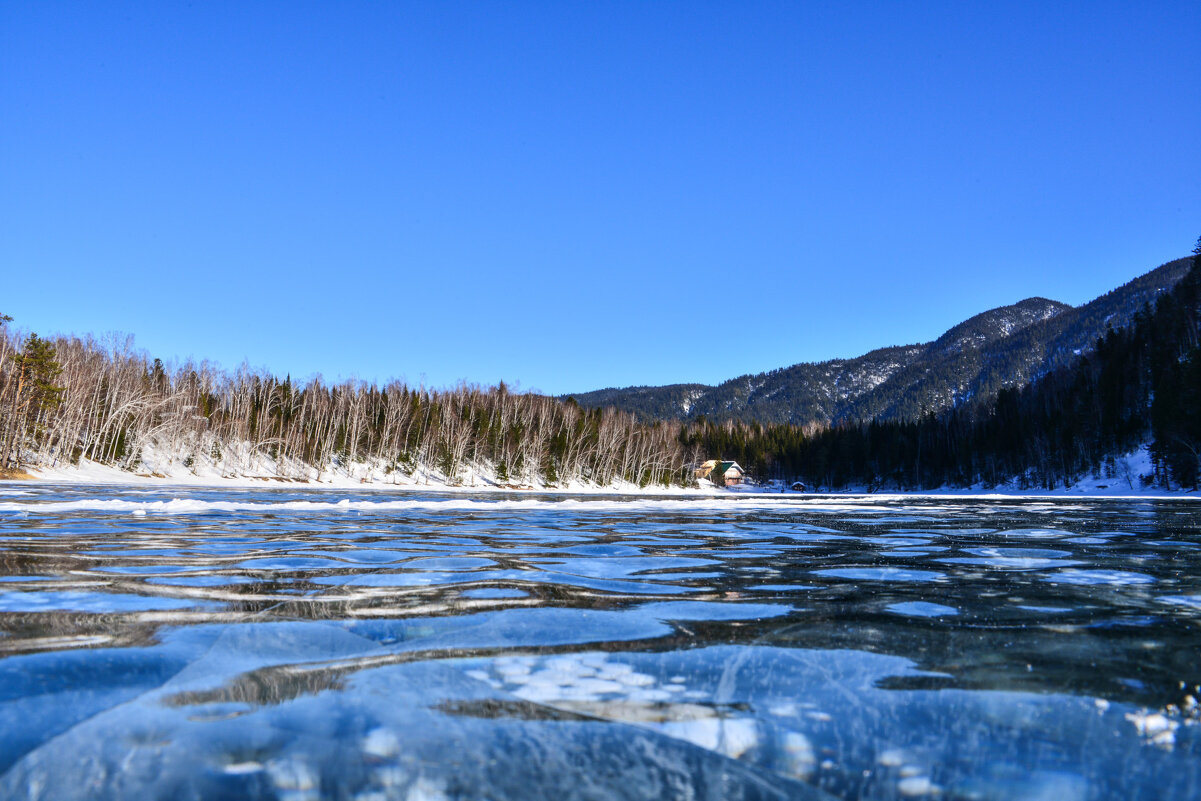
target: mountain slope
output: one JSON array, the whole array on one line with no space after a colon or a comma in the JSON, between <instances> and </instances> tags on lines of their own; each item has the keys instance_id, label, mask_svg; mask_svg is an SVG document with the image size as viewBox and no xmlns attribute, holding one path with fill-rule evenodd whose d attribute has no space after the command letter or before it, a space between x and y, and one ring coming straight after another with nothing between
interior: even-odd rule
<instances>
[{"instance_id":1,"label":"mountain slope","mask_svg":"<svg viewBox=\"0 0 1201 801\"><path fill-rule=\"evenodd\" d=\"M955 326L931 343L882 348L852 359L799 364L765 373L740 376L716 386L681 384L659 387L611 388L573 395L583 407L614 407L654 419L687 419L702 416L715 420L732 419L767 423L824 424L848 420L911 419L954 406L968 398L991 395L1004 387L1019 386L1093 348L1108 327L1119 328L1129 324L1137 312L1160 293L1173 287L1187 273L1191 259L1181 259L1168 263L1078 308L1040 297L981 313Z\"/></svg>"},{"instance_id":2,"label":"mountain slope","mask_svg":"<svg viewBox=\"0 0 1201 801\"><path fill-rule=\"evenodd\" d=\"M913 490L959 487L1056 490L1084 484L1134 492L1145 486L1201 489L1201 241L1190 271L1146 311L1135 314L1131 325L1109 328L1093 349L1017 388L1007 388L914 421L849 422L807 433L792 425L694 421L683 427L680 440L687 452L737 461L754 476L801 482L822 489L860 488ZM1113 295L1091 308L1105 320L1120 295ZM1065 312L1037 325L1059 323ZM1136 452L1143 455L1132 461L1127 455Z\"/></svg>"}]
</instances>

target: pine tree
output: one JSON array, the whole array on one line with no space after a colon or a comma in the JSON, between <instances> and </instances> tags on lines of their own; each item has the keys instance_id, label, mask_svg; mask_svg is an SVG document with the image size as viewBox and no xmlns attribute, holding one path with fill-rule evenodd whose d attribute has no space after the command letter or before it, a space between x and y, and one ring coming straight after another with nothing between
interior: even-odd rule
<instances>
[{"instance_id":1,"label":"pine tree","mask_svg":"<svg viewBox=\"0 0 1201 801\"><path fill-rule=\"evenodd\" d=\"M55 350L53 344L31 333L15 363L16 385L9 412L11 422L3 450L3 465L20 467L20 450L23 438L30 433L35 433L41 413L58 407L64 388L54 383L61 373L61 367L55 358Z\"/></svg>"}]
</instances>

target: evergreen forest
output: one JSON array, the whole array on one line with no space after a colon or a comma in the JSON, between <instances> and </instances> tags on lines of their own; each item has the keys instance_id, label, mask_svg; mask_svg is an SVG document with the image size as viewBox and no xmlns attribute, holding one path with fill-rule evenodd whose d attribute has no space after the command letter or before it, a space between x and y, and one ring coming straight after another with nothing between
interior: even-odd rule
<instances>
[{"instance_id":1,"label":"evergreen forest","mask_svg":"<svg viewBox=\"0 0 1201 801\"><path fill-rule=\"evenodd\" d=\"M1018 388L1009 387L912 420L879 420L846 422L815 431L793 425L699 420L688 424L680 434L683 446L738 461L754 475L802 481L813 487L916 490L950 486L994 486L1014 480L1020 488L1055 489L1091 473L1131 482L1142 480L1166 487L1199 488L1201 469L1201 239L1187 272L1173 288L1134 314L1129 326L1107 329L1092 350ZM1149 442L1153 473L1143 477L1117 475L1116 457Z\"/></svg>"}]
</instances>

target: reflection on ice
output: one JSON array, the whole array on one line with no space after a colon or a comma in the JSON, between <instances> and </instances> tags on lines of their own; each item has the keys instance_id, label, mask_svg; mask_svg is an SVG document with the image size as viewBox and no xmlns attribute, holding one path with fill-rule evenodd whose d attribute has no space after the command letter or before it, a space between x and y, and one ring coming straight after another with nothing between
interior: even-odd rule
<instances>
[{"instance_id":1,"label":"reflection on ice","mask_svg":"<svg viewBox=\"0 0 1201 801\"><path fill-rule=\"evenodd\" d=\"M792 609L788 606L779 604L702 602L696 601L673 601L648 604L639 607L636 611L664 620L694 620L711 621L764 619L787 615Z\"/></svg>"},{"instance_id":2,"label":"reflection on ice","mask_svg":"<svg viewBox=\"0 0 1201 801\"><path fill-rule=\"evenodd\" d=\"M460 594L464 597L470 598L493 599L520 598L528 597L528 593L520 590L509 588L479 588L465 590Z\"/></svg>"},{"instance_id":3,"label":"reflection on ice","mask_svg":"<svg viewBox=\"0 0 1201 801\"><path fill-rule=\"evenodd\" d=\"M1025 570L1058 567L1069 567L1081 563L1066 557L1072 557L1071 551L1041 548L1001 547L967 548L962 551L974 555L970 557L952 557L940 558L936 561L947 564L981 565L998 569Z\"/></svg>"},{"instance_id":4,"label":"reflection on ice","mask_svg":"<svg viewBox=\"0 0 1201 801\"><path fill-rule=\"evenodd\" d=\"M1190 608L1201 612L1201 594L1185 596L1165 596L1158 599L1161 602Z\"/></svg>"},{"instance_id":5,"label":"reflection on ice","mask_svg":"<svg viewBox=\"0 0 1201 801\"><path fill-rule=\"evenodd\" d=\"M1027 529L1013 529L997 532L996 536L1009 539L1055 539L1067 536L1068 532L1055 529L1037 528L1031 528Z\"/></svg>"},{"instance_id":6,"label":"reflection on ice","mask_svg":"<svg viewBox=\"0 0 1201 801\"><path fill-rule=\"evenodd\" d=\"M255 579L246 576L228 575L199 575L195 576L167 577L150 577L145 580L150 584L160 584L172 586L212 587L217 587L240 584L254 583Z\"/></svg>"},{"instance_id":7,"label":"reflection on ice","mask_svg":"<svg viewBox=\"0 0 1201 801\"><path fill-rule=\"evenodd\" d=\"M1146 574L1129 571L1107 570L1061 570L1044 577L1046 581L1054 583L1088 585L1106 585L1115 586L1151 584L1155 582L1155 578Z\"/></svg>"},{"instance_id":8,"label":"reflection on ice","mask_svg":"<svg viewBox=\"0 0 1201 801\"><path fill-rule=\"evenodd\" d=\"M920 601L912 601L891 604L886 607L887 611L895 614L922 617L941 617L957 615L958 611L956 608L939 604Z\"/></svg>"},{"instance_id":9,"label":"reflection on ice","mask_svg":"<svg viewBox=\"0 0 1201 801\"><path fill-rule=\"evenodd\" d=\"M30 592L0 592L0 612L35 612L72 611L102 613L180 609L198 606L196 602L182 599L146 597L141 595L66 590L62 591Z\"/></svg>"},{"instance_id":10,"label":"reflection on ice","mask_svg":"<svg viewBox=\"0 0 1201 801\"><path fill-rule=\"evenodd\" d=\"M902 582L929 582L943 578L944 574L932 571L909 569L893 567L883 567L881 568L836 568L811 571L815 574L845 579L869 581Z\"/></svg>"},{"instance_id":11,"label":"reflection on ice","mask_svg":"<svg viewBox=\"0 0 1201 801\"><path fill-rule=\"evenodd\" d=\"M759 584L757 585L749 585L746 589L755 591L772 593L773 592L785 593L792 592L818 589L817 585L805 584Z\"/></svg>"}]
</instances>

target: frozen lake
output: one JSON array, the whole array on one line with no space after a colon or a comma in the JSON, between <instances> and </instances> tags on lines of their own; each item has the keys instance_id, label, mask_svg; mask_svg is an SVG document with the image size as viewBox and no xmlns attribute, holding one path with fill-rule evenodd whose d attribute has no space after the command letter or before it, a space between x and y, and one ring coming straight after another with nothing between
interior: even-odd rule
<instances>
[{"instance_id":1,"label":"frozen lake","mask_svg":"<svg viewBox=\"0 0 1201 801\"><path fill-rule=\"evenodd\" d=\"M0 798L556 799L696 798L1183 799L1201 797L1201 504L1186 500L1145 501L860 499L837 497L616 498L265 490L30 485L0 485Z\"/></svg>"}]
</instances>

